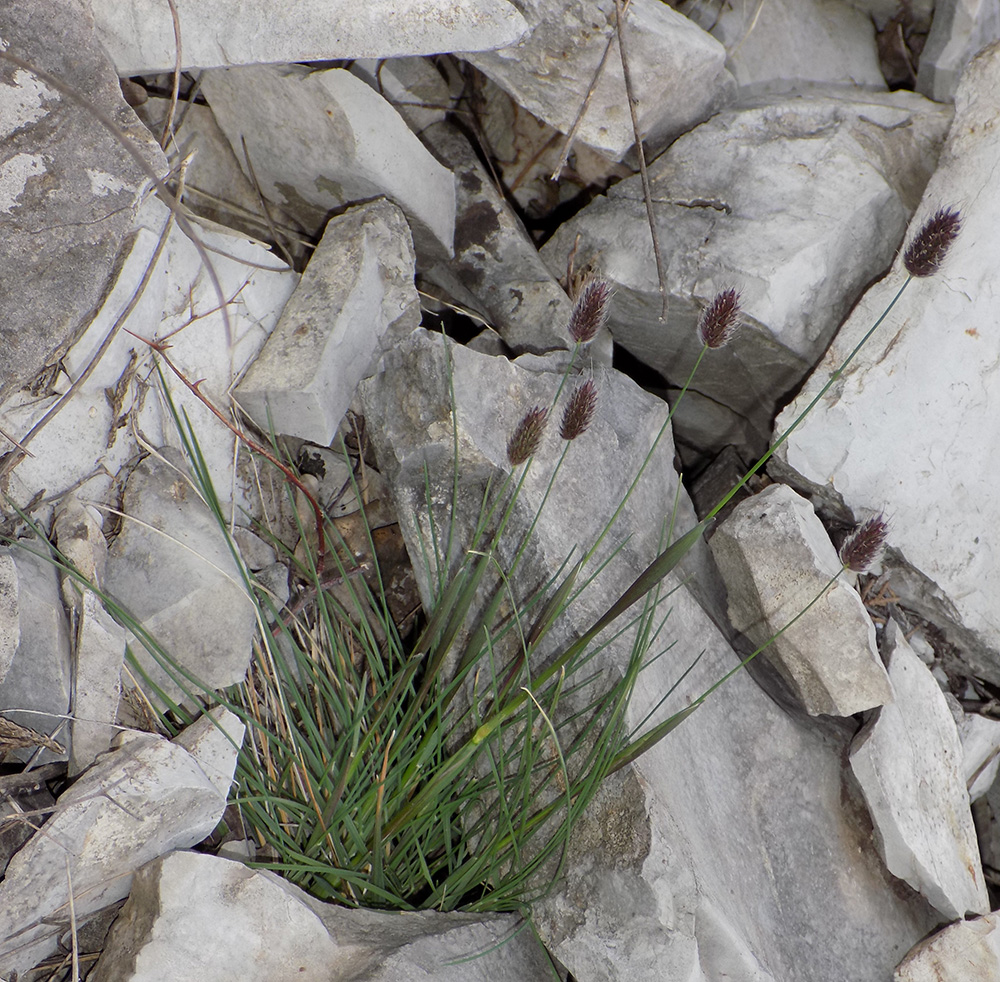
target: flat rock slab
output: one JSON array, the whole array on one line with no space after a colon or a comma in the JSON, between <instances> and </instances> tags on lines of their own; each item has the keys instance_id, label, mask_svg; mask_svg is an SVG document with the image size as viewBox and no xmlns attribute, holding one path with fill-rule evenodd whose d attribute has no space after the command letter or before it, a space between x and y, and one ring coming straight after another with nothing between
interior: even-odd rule
<instances>
[{"instance_id":1,"label":"flat rock slab","mask_svg":"<svg viewBox=\"0 0 1000 982\"><path fill-rule=\"evenodd\" d=\"M528 26L516 7L505 0L366 0L362 4L348 0L302 0L286 7L265 0L175 0L182 31L181 69L186 70L247 64L387 58L499 47L515 42ZM153 0L133 1L126 10L115 0L92 0L91 4L102 42L122 76L173 71L176 63L176 40L170 8Z\"/></svg>"},{"instance_id":2,"label":"flat rock slab","mask_svg":"<svg viewBox=\"0 0 1000 982\"><path fill-rule=\"evenodd\" d=\"M123 501L124 517L121 530L109 548L106 588L176 663L210 689L232 685L242 680L249 664L256 623L253 604L245 592L239 571L216 519L191 486L182 455L170 448L163 448L159 457L150 456L133 471L128 480ZM182 690L140 642L131 645L145 672L172 698L181 698Z\"/></svg>"},{"instance_id":3,"label":"flat rock slab","mask_svg":"<svg viewBox=\"0 0 1000 982\"><path fill-rule=\"evenodd\" d=\"M105 128L78 104L25 69L0 60L0 266L7 282L0 290L0 399L29 381L83 333L114 279L120 254L149 180L137 163ZM115 70L99 45L87 6L79 0L34 0L26 4L5 4L0 12L0 32L7 50L55 76L112 119L149 167L162 174L167 164L152 136L124 102Z\"/></svg>"},{"instance_id":4,"label":"flat rock slab","mask_svg":"<svg viewBox=\"0 0 1000 982\"><path fill-rule=\"evenodd\" d=\"M885 640L890 678L896 697L856 737L851 750L851 765L867 802L887 868L925 896L945 916L954 920L970 913L984 914L990 910L962 764L963 755L956 725L936 680L913 652L893 622L888 623Z\"/></svg>"},{"instance_id":5,"label":"flat rock slab","mask_svg":"<svg viewBox=\"0 0 1000 982\"><path fill-rule=\"evenodd\" d=\"M876 647L874 626L850 580L854 574L840 572L842 563L812 505L786 485L774 484L737 506L709 541L727 588L729 617L734 627L758 646L768 645L760 655L775 665L810 714L851 715L892 701L892 690Z\"/></svg>"},{"instance_id":6,"label":"flat rock slab","mask_svg":"<svg viewBox=\"0 0 1000 982\"><path fill-rule=\"evenodd\" d=\"M455 213L454 178L433 158L387 101L364 82L342 68L313 72L301 66L251 67L207 70L202 78L202 88L220 126L245 170L247 155L264 197L276 202L312 232L322 229L328 212L349 203L386 195L407 214L418 251L425 251L440 259L452 254Z\"/></svg>"},{"instance_id":7,"label":"flat rock slab","mask_svg":"<svg viewBox=\"0 0 1000 982\"><path fill-rule=\"evenodd\" d=\"M1000 114L1000 44L993 44L970 65L956 96L955 121L906 243L940 207L959 207L963 227L937 275L912 281L869 343L778 453L821 494L833 489L856 515L890 506L893 522L890 586L906 606L933 621L962 652L962 660L978 675L1000 683L1000 530L995 420L1000 410L1000 334L996 330L995 280L1000 246L994 231L1000 226L1000 187L994 177L1000 155L1000 132L992 123ZM890 273L863 296L804 388L778 419L776 433L788 427L882 314L907 277L900 258Z\"/></svg>"},{"instance_id":8,"label":"flat rock slab","mask_svg":"<svg viewBox=\"0 0 1000 982\"><path fill-rule=\"evenodd\" d=\"M821 354L861 289L891 262L903 236L906 221L933 168L951 113L909 93L871 94L862 99L806 98L775 102L756 108L723 112L681 137L649 167L653 205L670 296L668 324L661 323L662 305L640 178L623 180L565 224L541 250L553 273L561 275L574 248L577 267L593 262L618 290L609 325L616 341L677 386L685 380L702 349L695 330L702 311L720 290L741 290L745 324L731 344L704 357L695 380L696 391L768 430L779 398L799 383Z\"/></svg>"},{"instance_id":9,"label":"flat rock slab","mask_svg":"<svg viewBox=\"0 0 1000 982\"><path fill-rule=\"evenodd\" d=\"M381 353L420 324L419 300L414 283L414 256L405 217L393 203L382 199L352 208L330 221L275 329L236 390L236 398L263 431L302 437L323 446L331 444L360 380L372 372Z\"/></svg>"},{"instance_id":10,"label":"flat rock slab","mask_svg":"<svg viewBox=\"0 0 1000 982\"><path fill-rule=\"evenodd\" d=\"M166 964L175 978L203 978L218 982L273 982L276 978L312 982L411 982L431 978L452 982L545 982L552 978L550 962L530 931L514 932L520 919L515 915L485 916L428 912L406 914L342 908L318 902L271 872L251 869L236 861L190 852L176 852L148 864L134 877L131 895L110 934L104 951L90 978L94 982L160 982Z\"/></svg>"},{"instance_id":11,"label":"flat rock slab","mask_svg":"<svg viewBox=\"0 0 1000 982\"><path fill-rule=\"evenodd\" d=\"M76 917L80 919L128 895L133 873L144 864L166 852L195 845L211 832L222 816L236 760L236 749L230 751L225 791L203 771L199 760L179 745L153 734L126 731L118 737L116 748L106 754L58 799L56 810L32 839L11 860L0 888L0 974L23 973L56 949L61 934L69 928L68 895L73 890ZM225 712L215 721L204 716L185 731L189 743L199 744L199 733L220 724L232 735L237 747L242 739L242 725Z\"/></svg>"},{"instance_id":12,"label":"flat rock slab","mask_svg":"<svg viewBox=\"0 0 1000 982\"><path fill-rule=\"evenodd\" d=\"M560 0L523 0L518 4L532 30L518 43L493 52L463 52L463 56L512 95L515 102L565 134L572 126L593 82L615 23L615 0L599 0L586 4L567 4ZM657 0L635 0L629 5L626 26L630 69L636 91L639 126L645 142L660 147L727 103L734 93L733 80L725 68L726 49L692 22ZM620 160L635 142L619 54L615 42L576 134L576 139L606 154L612 160Z\"/></svg>"}]
</instances>

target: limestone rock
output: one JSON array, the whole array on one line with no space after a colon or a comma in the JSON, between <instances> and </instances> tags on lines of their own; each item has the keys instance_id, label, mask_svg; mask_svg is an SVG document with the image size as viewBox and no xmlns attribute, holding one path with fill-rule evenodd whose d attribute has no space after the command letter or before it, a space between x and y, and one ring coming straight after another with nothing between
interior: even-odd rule
<instances>
[{"instance_id":1,"label":"limestone rock","mask_svg":"<svg viewBox=\"0 0 1000 982\"><path fill-rule=\"evenodd\" d=\"M727 587L730 622L758 647L774 639L760 655L775 665L810 714L850 715L892 701L892 691L876 648L874 626L846 572L836 576L843 565L810 503L785 485L774 484L738 505L711 537L710 545Z\"/></svg>"},{"instance_id":2,"label":"limestone rock","mask_svg":"<svg viewBox=\"0 0 1000 982\"><path fill-rule=\"evenodd\" d=\"M551 978L551 964L529 930L510 936L517 924L517 915L480 916L431 912L402 914L360 909L355 910L322 904L271 872L250 869L242 863L192 852L176 852L148 864L134 878L131 895L111 933L107 945L90 978L94 982L151 982L162 979L165 964L177 978L203 978L218 982L269 982L284 978L315 982L411 982L432 977L447 982L541 982Z\"/></svg>"},{"instance_id":3,"label":"limestone rock","mask_svg":"<svg viewBox=\"0 0 1000 982\"><path fill-rule=\"evenodd\" d=\"M388 102L344 68L313 72L301 66L250 66L241 68L208 70L201 85L217 120L245 169L243 142L264 196L280 204L309 230L321 229L329 211L347 204L385 195L406 212L418 251L440 258L451 255L455 213L454 179L419 142Z\"/></svg>"},{"instance_id":4,"label":"limestone rock","mask_svg":"<svg viewBox=\"0 0 1000 982\"><path fill-rule=\"evenodd\" d=\"M59 797L56 809L40 831L11 860L0 890L0 973L25 972L54 950L63 927L68 925L67 896L73 889L76 917L82 920L95 911L128 895L134 870L162 854L199 843L217 824L225 808L225 795L201 767L201 762L180 746L155 735L130 731L119 735L116 748L106 754ZM237 754L232 750L227 764L230 781Z\"/></svg>"},{"instance_id":5,"label":"limestone rock","mask_svg":"<svg viewBox=\"0 0 1000 982\"><path fill-rule=\"evenodd\" d=\"M1000 977L1000 912L993 912L980 917L956 921L914 947L903 959L897 967L893 977L894 982L983 982Z\"/></svg>"},{"instance_id":6,"label":"limestone rock","mask_svg":"<svg viewBox=\"0 0 1000 982\"><path fill-rule=\"evenodd\" d=\"M896 702L883 708L856 737L851 750L851 765L866 798L887 868L923 894L944 916L954 920L968 913L987 914L989 905L962 767L962 751L957 729L941 690L927 668L910 649L898 628L890 621L885 640L890 677Z\"/></svg>"},{"instance_id":7,"label":"limestone rock","mask_svg":"<svg viewBox=\"0 0 1000 982\"><path fill-rule=\"evenodd\" d=\"M360 4L345 0L308 0L284 7L265 0L175 0L182 29L182 70L247 64L392 57L497 47L515 42L527 27L516 7L505 0L370 0ZM122 76L173 71L176 63L176 43L170 8L151 0L134 1L125 12L115 0L91 0L101 40Z\"/></svg>"},{"instance_id":8,"label":"limestone rock","mask_svg":"<svg viewBox=\"0 0 1000 982\"><path fill-rule=\"evenodd\" d=\"M384 199L350 209L331 220L274 332L236 390L237 399L262 430L293 435L329 446L362 378L371 373L381 353L420 324L419 300L413 283L414 261L407 222L398 208Z\"/></svg>"},{"instance_id":9,"label":"limestone rock","mask_svg":"<svg viewBox=\"0 0 1000 982\"><path fill-rule=\"evenodd\" d=\"M520 42L491 52L465 52L463 56L510 93L518 104L565 133L571 128L590 87L615 23L614 0L568 5L558 0L523 0L519 5L531 30ZM628 9L626 26L631 72L635 83L640 131L645 141L658 149L729 101L733 92L732 78L724 68L725 52L721 45L686 18L656 0L633 0ZM577 132L577 139L607 154L610 159L620 160L635 142L618 51L614 46Z\"/></svg>"},{"instance_id":10,"label":"limestone rock","mask_svg":"<svg viewBox=\"0 0 1000 982\"><path fill-rule=\"evenodd\" d=\"M1000 222L1000 191L992 177L1000 146L1000 134L988 123L1000 113L1000 43L988 47L969 67L956 97L955 120L940 161L905 240L908 245L926 220L943 207L959 207L963 226L940 271L933 277L913 280L865 348L778 453L821 495L839 495L855 514L879 510L891 501L893 528L889 586L905 605L936 625L975 674L1000 682L1000 623L995 616L1000 597L1000 565L994 560L1000 545L1000 506L992 447L993 431L973 422L993 419L1000 379L1000 335L986 327L996 319L991 289L997 263L994 230ZM777 421L776 433L788 427L877 320L907 277L900 257L893 269L860 300L806 385Z\"/></svg>"},{"instance_id":11,"label":"limestone rock","mask_svg":"<svg viewBox=\"0 0 1000 982\"><path fill-rule=\"evenodd\" d=\"M216 519L191 487L182 456L166 447L159 458L150 456L129 477L124 498L124 522L109 550L106 583L107 592L122 604L175 661L210 689L231 685L243 679L251 656L251 643L256 627L254 607L245 592L238 569ZM179 698L182 690L139 642L132 642L132 649L145 670L172 698Z\"/></svg>"},{"instance_id":12,"label":"limestone rock","mask_svg":"<svg viewBox=\"0 0 1000 982\"><path fill-rule=\"evenodd\" d=\"M86 327L115 278L118 264L129 249L128 233L150 180L133 158L98 121L75 102L28 71L4 60L0 64L0 259L7 283L0 293L0 341L4 354L0 368L0 398L9 395L64 353ZM56 77L113 119L148 167L162 174L166 167L161 152L122 97L116 73L98 43L87 5L81 0L36 0L29 4L5 4L0 12L0 32L6 49Z\"/></svg>"}]
</instances>

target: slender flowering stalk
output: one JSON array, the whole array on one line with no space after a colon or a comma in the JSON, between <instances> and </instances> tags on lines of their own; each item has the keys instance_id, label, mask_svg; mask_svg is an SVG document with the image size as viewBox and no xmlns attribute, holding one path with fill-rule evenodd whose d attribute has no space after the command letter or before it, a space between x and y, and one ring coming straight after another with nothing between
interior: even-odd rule
<instances>
[{"instance_id":1,"label":"slender flowering stalk","mask_svg":"<svg viewBox=\"0 0 1000 982\"><path fill-rule=\"evenodd\" d=\"M541 442L548 416L548 409L535 406L524 415L515 429L507 444L507 456L511 465L515 467L523 463L536 453Z\"/></svg>"},{"instance_id":2,"label":"slender flowering stalk","mask_svg":"<svg viewBox=\"0 0 1000 982\"><path fill-rule=\"evenodd\" d=\"M889 527L885 516L881 513L860 524L843 543L839 554L844 567L858 573L866 572L877 560L880 556L889 532Z\"/></svg>"},{"instance_id":3,"label":"slender flowering stalk","mask_svg":"<svg viewBox=\"0 0 1000 982\"><path fill-rule=\"evenodd\" d=\"M570 441L574 440L588 429L593 419L597 405L597 389L593 380L588 380L574 391L564 411L561 424L560 433L563 440Z\"/></svg>"},{"instance_id":4,"label":"slender flowering stalk","mask_svg":"<svg viewBox=\"0 0 1000 982\"><path fill-rule=\"evenodd\" d=\"M916 277L927 277L935 274L940 268L951 245L958 236L962 224L958 211L948 208L941 208L924 224L904 254L903 263L910 275Z\"/></svg>"},{"instance_id":5,"label":"slender flowering stalk","mask_svg":"<svg viewBox=\"0 0 1000 982\"><path fill-rule=\"evenodd\" d=\"M573 340L579 344L589 343L607 322L612 292L610 284L601 278L593 278L586 283L573 309L568 329Z\"/></svg>"},{"instance_id":6,"label":"slender flowering stalk","mask_svg":"<svg viewBox=\"0 0 1000 982\"><path fill-rule=\"evenodd\" d=\"M734 289L728 289L717 294L713 301L704 312L699 322L698 329L699 338L705 347L713 349L721 348L731 340L740 327L740 293Z\"/></svg>"}]
</instances>

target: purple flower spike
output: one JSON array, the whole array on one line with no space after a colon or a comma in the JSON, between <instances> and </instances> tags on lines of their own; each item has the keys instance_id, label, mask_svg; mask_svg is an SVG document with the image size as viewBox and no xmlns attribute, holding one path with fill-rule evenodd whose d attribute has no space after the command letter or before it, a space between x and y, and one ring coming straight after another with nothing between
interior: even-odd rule
<instances>
[{"instance_id":1,"label":"purple flower spike","mask_svg":"<svg viewBox=\"0 0 1000 982\"><path fill-rule=\"evenodd\" d=\"M721 348L730 341L739 328L741 313L739 292L734 289L729 289L718 294L702 315L698 327L699 338L706 347L714 349Z\"/></svg>"},{"instance_id":2,"label":"purple flower spike","mask_svg":"<svg viewBox=\"0 0 1000 982\"><path fill-rule=\"evenodd\" d=\"M908 272L915 277L927 277L936 273L940 268L953 241L957 238L961 225L961 219L958 210L948 209L938 209L935 215L924 224L904 254L903 263Z\"/></svg>"},{"instance_id":3,"label":"purple flower spike","mask_svg":"<svg viewBox=\"0 0 1000 982\"><path fill-rule=\"evenodd\" d=\"M591 341L607 322L612 291L610 284L601 278L593 278L586 283L576 302L571 316L568 330L573 340L582 344Z\"/></svg>"},{"instance_id":4,"label":"purple flower spike","mask_svg":"<svg viewBox=\"0 0 1000 982\"><path fill-rule=\"evenodd\" d=\"M888 522L881 513L860 524L843 543L840 550L840 556L845 568L860 573L865 572L880 556L889 532Z\"/></svg>"},{"instance_id":5,"label":"purple flower spike","mask_svg":"<svg viewBox=\"0 0 1000 982\"><path fill-rule=\"evenodd\" d=\"M592 422L597 407L597 389L593 380L587 380L573 393L564 411L561 424L560 434L563 439L569 441L573 440L584 433Z\"/></svg>"},{"instance_id":6,"label":"purple flower spike","mask_svg":"<svg viewBox=\"0 0 1000 982\"><path fill-rule=\"evenodd\" d=\"M523 463L537 451L543 435L548 415L548 409L534 406L519 422L507 444L507 456L511 465L515 467Z\"/></svg>"}]
</instances>

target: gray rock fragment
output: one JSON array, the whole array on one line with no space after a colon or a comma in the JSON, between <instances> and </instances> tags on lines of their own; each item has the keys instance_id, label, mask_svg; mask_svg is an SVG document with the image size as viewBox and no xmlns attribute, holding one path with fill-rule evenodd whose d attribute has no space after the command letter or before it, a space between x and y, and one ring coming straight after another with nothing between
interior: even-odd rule
<instances>
[{"instance_id":1,"label":"gray rock fragment","mask_svg":"<svg viewBox=\"0 0 1000 982\"><path fill-rule=\"evenodd\" d=\"M931 28L921 54L916 85L917 90L935 101L944 102L953 100L962 74L969 62L986 46L1000 37L1000 6L993 0L936 0Z\"/></svg>"},{"instance_id":2,"label":"gray rock fragment","mask_svg":"<svg viewBox=\"0 0 1000 982\"><path fill-rule=\"evenodd\" d=\"M539 354L571 344L566 331L573 305L541 259L518 218L495 188L464 135L449 125L443 123L427 132L425 138L456 177L457 206L454 259L427 269L423 275L431 283L443 289L447 298L465 305L482 315L517 355L527 352Z\"/></svg>"},{"instance_id":3,"label":"gray rock fragment","mask_svg":"<svg viewBox=\"0 0 1000 982\"><path fill-rule=\"evenodd\" d=\"M302 0L289 7L276 6L271 0L175 0L183 31L182 70L246 64L393 57L497 47L514 42L526 29L525 20L508 0L366 0L361 5L350 0ZM170 10L152 0L133 0L126 12L115 0L91 0L101 39L122 76L173 71L176 63L176 41Z\"/></svg>"},{"instance_id":4,"label":"gray rock fragment","mask_svg":"<svg viewBox=\"0 0 1000 982\"><path fill-rule=\"evenodd\" d=\"M892 701L892 690L876 649L874 627L846 571L833 580L843 565L810 503L785 485L774 484L737 506L713 535L709 543L727 587L729 616L733 626L759 647L780 632L761 655L775 665L809 713L847 716Z\"/></svg>"},{"instance_id":5,"label":"gray rock fragment","mask_svg":"<svg viewBox=\"0 0 1000 982\"><path fill-rule=\"evenodd\" d=\"M330 221L297 288L286 305L279 323L235 391L238 401L263 430L291 434L324 445L330 444L353 396L358 382L372 371L381 353L420 324L419 299L413 284L414 258L405 217L395 205L383 199L350 209Z\"/></svg>"},{"instance_id":6,"label":"gray rock fragment","mask_svg":"<svg viewBox=\"0 0 1000 982\"><path fill-rule=\"evenodd\" d=\"M876 830L878 844L888 869L920 892L948 919L962 918L968 913L988 913L989 904L962 765L962 750L957 729L944 696L933 676L909 647L895 623L888 622L885 639L889 674L895 694L894 704L885 706L856 737L851 748L851 767L860 784Z\"/></svg>"},{"instance_id":7,"label":"gray rock fragment","mask_svg":"<svg viewBox=\"0 0 1000 982\"><path fill-rule=\"evenodd\" d=\"M82 597L76 615L74 654L75 666L72 701L72 738L69 769L71 777L85 769L102 753L108 749L117 731L116 723L121 692L121 671L125 655L126 631L106 611L96 594L88 590Z\"/></svg>"},{"instance_id":8,"label":"gray rock fragment","mask_svg":"<svg viewBox=\"0 0 1000 982\"><path fill-rule=\"evenodd\" d=\"M559 0L523 0L519 5L531 29L519 43L491 52L465 52L464 57L511 94L518 104L563 132L567 132L575 120L598 69L616 18L614 0L568 5ZM631 72L636 90L639 125L645 143L660 149L672 139L715 112L733 97L733 80L724 67L725 49L688 19L656 0L635 0L630 4L626 23ZM606 153L610 159L620 160L635 142L618 51L614 46L576 134L579 141Z\"/></svg>"},{"instance_id":9,"label":"gray rock fragment","mask_svg":"<svg viewBox=\"0 0 1000 982\"><path fill-rule=\"evenodd\" d=\"M688 0L678 8L724 45L728 53L727 67L736 79L741 99L791 92L801 93L813 87L828 89L837 86L863 87L884 90L887 85L880 69L873 20L840 0L771 0L759 7Z\"/></svg>"},{"instance_id":10,"label":"gray rock fragment","mask_svg":"<svg viewBox=\"0 0 1000 982\"><path fill-rule=\"evenodd\" d=\"M17 570L9 550L4 549L0 554L0 683L1 685L14 659L20 640L20 629Z\"/></svg>"},{"instance_id":11,"label":"gray rock fragment","mask_svg":"<svg viewBox=\"0 0 1000 982\"><path fill-rule=\"evenodd\" d=\"M947 926L911 949L898 965L893 976L894 982L987 982L1000 977L1000 912L993 912L980 917L961 920Z\"/></svg>"},{"instance_id":12,"label":"gray rock fragment","mask_svg":"<svg viewBox=\"0 0 1000 982\"><path fill-rule=\"evenodd\" d=\"M65 717L69 713L72 681L69 626L59 590L59 577L55 565L42 555L34 554L37 543L11 551L17 574L17 596L20 638L13 660L0 686L0 711L14 722L50 736L62 745L66 745ZM26 760L34 754L33 748L10 750L9 759ZM66 758L46 748L39 758L40 762Z\"/></svg>"},{"instance_id":13,"label":"gray rock fragment","mask_svg":"<svg viewBox=\"0 0 1000 982\"><path fill-rule=\"evenodd\" d=\"M390 197L407 215L418 251L436 259L451 255L455 212L454 178L433 158L387 101L365 83L344 69L313 71L300 66L251 66L205 71L201 86L240 163L246 169L243 142L264 196L280 204L306 228L317 232L324 226L328 212L348 204L380 196Z\"/></svg>"},{"instance_id":14,"label":"gray rock fragment","mask_svg":"<svg viewBox=\"0 0 1000 982\"><path fill-rule=\"evenodd\" d=\"M161 449L161 458L150 456L133 471L128 480L123 501L125 516L121 529L109 549L106 582L107 592L125 607L175 661L211 689L235 684L244 677L251 655L251 643L256 627L253 603L244 591L240 573L215 517L201 501L190 483L182 455L170 448ZM173 698L180 698L182 690L139 642L131 646L143 669Z\"/></svg>"},{"instance_id":15,"label":"gray rock fragment","mask_svg":"<svg viewBox=\"0 0 1000 982\"><path fill-rule=\"evenodd\" d=\"M227 801L219 789L219 778L209 779L199 760L179 745L152 734L129 731L118 736L116 748L103 756L59 797L56 809L43 827L12 859L0 887L0 974L24 973L55 949L60 935L69 925L68 896L73 891L76 918L82 918L128 895L133 873L144 864L171 850L193 846L211 832L221 817ZM232 749L227 763L230 781L237 754ZM205 728L205 720L193 725Z\"/></svg>"},{"instance_id":16,"label":"gray rock fragment","mask_svg":"<svg viewBox=\"0 0 1000 982\"><path fill-rule=\"evenodd\" d=\"M675 385L683 384L702 349L695 330L701 311L721 289L739 289L746 318L733 343L703 359L694 382L698 393L737 413L734 429L750 423L761 432L768 431L779 399L799 382L822 353L860 290L890 263L900 243L909 216L934 166L951 114L911 93L869 94L859 101L801 98L743 110L723 112L680 138L650 166L649 174L670 299L668 324L661 323L662 306L639 178L624 180L561 227L541 251L546 263L559 275L575 247L577 266L593 260L618 290L609 325L616 341Z\"/></svg>"},{"instance_id":17,"label":"gray rock fragment","mask_svg":"<svg viewBox=\"0 0 1000 982\"><path fill-rule=\"evenodd\" d=\"M87 111L28 71L3 60L0 64L0 267L6 274L0 293L0 399L30 381L83 332L115 278L133 220L149 181L132 157ZM0 32L7 50L57 77L111 118L149 167L162 174L166 167L161 151L122 98L117 75L95 36L92 16L83 0L35 0L28 4L5 4L0 12Z\"/></svg>"},{"instance_id":18,"label":"gray rock fragment","mask_svg":"<svg viewBox=\"0 0 1000 982\"><path fill-rule=\"evenodd\" d=\"M203 978L218 982L269 982L285 978L311 982L408 982L431 978L447 982L548 982L552 966L530 931L514 933L519 919L514 915L486 916L424 912L404 914L336 907L318 902L271 872L250 869L239 862L188 852L176 852L148 864L134 878L131 895L90 978L92 982L160 982L166 964L176 978Z\"/></svg>"}]
</instances>

